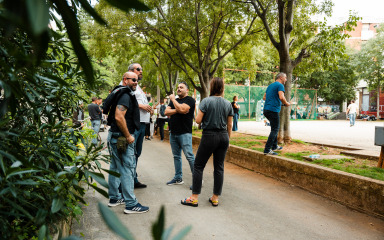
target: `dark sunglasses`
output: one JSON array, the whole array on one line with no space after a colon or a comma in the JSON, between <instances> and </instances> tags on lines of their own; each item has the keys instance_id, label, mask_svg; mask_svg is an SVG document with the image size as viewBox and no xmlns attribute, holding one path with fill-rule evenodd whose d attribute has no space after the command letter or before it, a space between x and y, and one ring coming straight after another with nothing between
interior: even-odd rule
<instances>
[{"instance_id":1,"label":"dark sunglasses","mask_svg":"<svg viewBox=\"0 0 384 240\"><path fill-rule=\"evenodd\" d=\"M137 71L142 71L144 69L142 68L136 68Z\"/></svg>"},{"instance_id":2,"label":"dark sunglasses","mask_svg":"<svg viewBox=\"0 0 384 240\"><path fill-rule=\"evenodd\" d=\"M137 78L124 78L126 79L130 79L134 82L137 82Z\"/></svg>"}]
</instances>

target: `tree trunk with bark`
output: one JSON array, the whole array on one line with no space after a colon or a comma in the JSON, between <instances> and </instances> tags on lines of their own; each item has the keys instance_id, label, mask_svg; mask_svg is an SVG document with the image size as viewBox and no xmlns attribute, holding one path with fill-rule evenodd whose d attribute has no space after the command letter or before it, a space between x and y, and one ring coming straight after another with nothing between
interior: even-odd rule
<instances>
[{"instance_id":1,"label":"tree trunk with bark","mask_svg":"<svg viewBox=\"0 0 384 240\"><path fill-rule=\"evenodd\" d=\"M291 106L282 106L280 114L279 132L278 135L278 142L281 143L285 142L286 143L291 141L290 124L290 114ZM292 74L293 70L291 61L288 56L282 56L279 58L283 60L280 63L280 71L285 73L287 77L287 80L284 87L285 89L285 94L284 94L287 101L290 102L291 98L291 92Z\"/></svg>"}]
</instances>

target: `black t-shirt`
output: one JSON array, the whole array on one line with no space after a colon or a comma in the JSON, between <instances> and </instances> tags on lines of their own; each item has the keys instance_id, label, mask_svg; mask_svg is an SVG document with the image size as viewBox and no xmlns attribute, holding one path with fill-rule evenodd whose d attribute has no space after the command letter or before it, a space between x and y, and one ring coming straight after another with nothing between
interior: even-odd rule
<instances>
[{"instance_id":1,"label":"black t-shirt","mask_svg":"<svg viewBox=\"0 0 384 240\"><path fill-rule=\"evenodd\" d=\"M92 103L88 105L88 109L89 115L91 118L91 120L100 120L101 118L100 119L100 114L102 113L98 104Z\"/></svg>"},{"instance_id":2,"label":"black t-shirt","mask_svg":"<svg viewBox=\"0 0 384 240\"><path fill-rule=\"evenodd\" d=\"M192 97L188 96L185 97L181 99L177 97L176 101L180 104L184 104L184 103L190 106L189 112L186 114L181 114L177 113L173 115L171 115L169 123L170 125L170 129L172 134L177 134L192 133L192 125L194 116L195 106L195 101ZM175 109L173 102L171 101L169 105L170 109Z\"/></svg>"},{"instance_id":3,"label":"black t-shirt","mask_svg":"<svg viewBox=\"0 0 384 240\"><path fill-rule=\"evenodd\" d=\"M239 108L235 108L235 106L234 108L235 102L233 102L231 103L234 113L234 114L238 114L239 110Z\"/></svg>"},{"instance_id":4,"label":"black t-shirt","mask_svg":"<svg viewBox=\"0 0 384 240\"><path fill-rule=\"evenodd\" d=\"M125 118L128 129L131 135L132 134L133 134L140 124L140 118L138 105L134 103L129 95L129 93L124 93L119 99L117 103L117 105L122 105L126 107L127 107L127 111L125 115ZM110 131L115 132L121 132L118 126L117 125L115 118L113 118Z\"/></svg>"}]
</instances>

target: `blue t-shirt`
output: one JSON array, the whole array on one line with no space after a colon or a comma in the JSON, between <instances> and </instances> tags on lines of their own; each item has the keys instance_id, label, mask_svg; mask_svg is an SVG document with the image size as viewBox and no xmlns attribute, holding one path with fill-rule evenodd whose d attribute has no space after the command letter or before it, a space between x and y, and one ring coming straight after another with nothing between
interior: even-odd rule
<instances>
[{"instance_id":1,"label":"blue t-shirt","mask_svg":"<svg viewBox=\"0 0 384 240\"><path fill-rule=\"evenodd\" d=\"M280 112L282 103L279 97L279 96L278 92L281 91L285 92L284 85L277 81L274 82L267 87L266 94L266 98L264 106L264 110L268 110L274 112Z\"/></svg>"}]
</instances>

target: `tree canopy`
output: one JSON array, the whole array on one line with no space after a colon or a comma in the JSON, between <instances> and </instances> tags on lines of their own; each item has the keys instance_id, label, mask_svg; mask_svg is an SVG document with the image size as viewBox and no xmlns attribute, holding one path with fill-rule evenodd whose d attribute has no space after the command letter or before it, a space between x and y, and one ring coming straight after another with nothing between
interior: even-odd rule
<instances>
[{"instance_id":1,"label":"tree canopy","mask_svg":"<svg viewBox=\"0 0 384 240\"><path fill-rule=\"evenodd\" d=\"M152 53L147 53L148 57L155 59L158 65L169 66L183 73L180 77L185 77L195 89L199 91L203 98L207 96L209 89L209 81L217 71L224 58L232 51L242 43L247 41L249 37L261 29L257 29L256 16L250 16L248 7L230 0L212 1L205 0L195 1L181 1L172 0L168 1L144 1L154 10L146 13L132 12L128 15L116 11L112 11L101 1L97 8L100 13L108 22L112 28L110 32L99 32L115 52L121 45L123 49L129 44L145 44L151 49Z\"/></svg>"},{"instance_id":2,"label":"tree canopy","mask_svg":"<svg viewBox=\"0 0 384 240\"><path fill-rule=\"evenodd\" d=\"M304 0L300 1L294 0L249 0L247 1L236 1L252 5L257 16L261 19L270 40L273 45L278 52L280 62L279 66L281 72L287 73L287 81L285 85L285 98L290 101L292 85L292 75L296 67L305 59L314 62L316 67L321 69L324 66L337 64L337 57L344 53L345 47L343 40L348 36L343 34L343 30L351 30L356 23L357 18L351 15L346 24L334 27L327 27L326 22L318 21L313 20L312 16L316 14L323 14L330 16L333 2L325 1L318 6L314 0ZM280 124L278 142L291 141L290 127L289 120L290 108L282 108L280 115Z\"/></svg>"}]
</instances>

